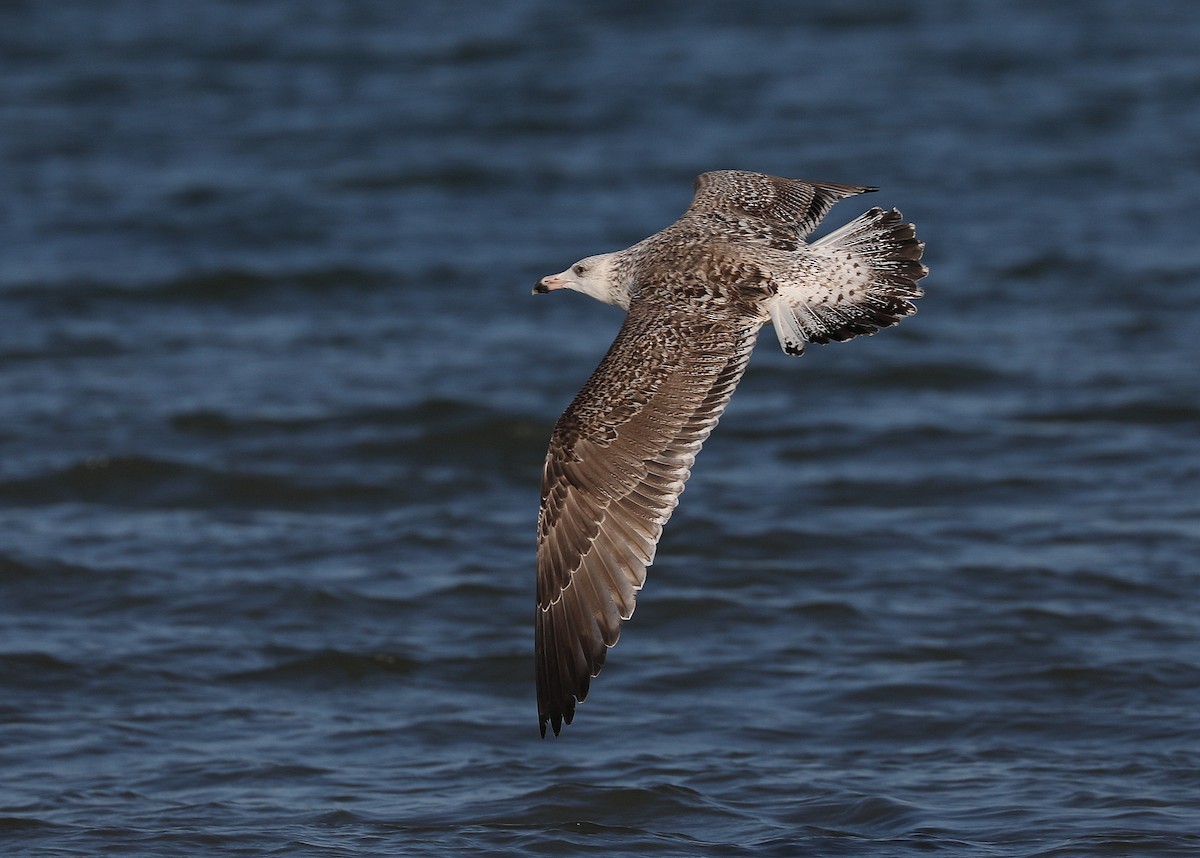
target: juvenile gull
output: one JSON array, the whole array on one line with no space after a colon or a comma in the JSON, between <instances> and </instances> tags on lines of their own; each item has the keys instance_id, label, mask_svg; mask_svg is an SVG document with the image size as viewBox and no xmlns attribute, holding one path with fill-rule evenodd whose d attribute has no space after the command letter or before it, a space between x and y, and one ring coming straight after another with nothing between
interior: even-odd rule
<instances>
[{"instance_id":1,"label":"juvenile gull","mask_svg":"<svg viewBox=\"0 0 1200 858\"><path fill-rule=\"evenodd\" d=\"M692 205L676 223L624 250L589 257L537 282L534 294L570 288L628 310L612 347L554 427L543 472L537 548L536 681L541 735L569 723L619 636L622 621L630 618L663 529L677 503L701 445L714 428L744 370L760 328L770 320L785 353L801 356L807 343L842 341L888 327L916 311L911 301L921 296L923 244L898 210L874 209L810 245L803 240L839 200L876 188L782 178L741 171L717 171L698 176Z\"/></svg>"}]
</instances>

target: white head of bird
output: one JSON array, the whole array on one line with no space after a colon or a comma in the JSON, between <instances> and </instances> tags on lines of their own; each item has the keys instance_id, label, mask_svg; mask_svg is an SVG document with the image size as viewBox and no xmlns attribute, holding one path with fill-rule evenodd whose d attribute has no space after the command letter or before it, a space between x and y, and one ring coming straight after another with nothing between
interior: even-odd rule
<instances>
[{"instance_id":1,"label":"white head of bird","mask_svg":"<svg viewBox=\"0 0 1200 858\"><path fill-rule=\"evenodd\" d=\"M629 284L621 282L615 262L619 252L591 256L580 260L562 272L541 278L533 288L533 294L541 294L562 289L571 289L590 296L604 303L613 304L627 309L629 304Z\"/></svg>"}]
</instances>

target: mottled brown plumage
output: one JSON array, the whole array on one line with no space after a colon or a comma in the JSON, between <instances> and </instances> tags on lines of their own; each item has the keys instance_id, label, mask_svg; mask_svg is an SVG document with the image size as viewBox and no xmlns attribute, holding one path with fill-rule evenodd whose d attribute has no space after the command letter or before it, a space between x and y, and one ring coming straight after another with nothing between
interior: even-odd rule
<instances>
[{"instance_id":1,"label":"mottled brown plumage","mask_svg":"<svg viewBox=\"0 0 1200 858\"><path fill-rule=\"evenodd\" d=\"M663 528L676 505L700 447L714 427L741 377L762 324L772 320L785 351L800 355L806 343L848 339L893 324L916 310L909 301L920 296L922 245L897 211L874 210L812 245L802 241L838 200L873 188L787 179L739 171L722 171L698 176L693 204L675 224L623 251L591 257L537 283L535 293L571 288L628 309L625 322L605 357L554 427L544 470L538 532L535 642L539 717L543 736L549 723L556 735L571 718L632 610Z\"/></svg>"}]
</instances>

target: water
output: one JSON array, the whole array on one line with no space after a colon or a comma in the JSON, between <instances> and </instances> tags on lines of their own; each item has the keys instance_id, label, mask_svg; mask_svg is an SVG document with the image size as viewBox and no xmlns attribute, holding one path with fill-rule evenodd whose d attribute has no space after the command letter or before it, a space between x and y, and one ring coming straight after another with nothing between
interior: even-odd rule
<instances>
[{"instance_id":1,"label":"water","mask_svg":"<svg viewBox=\"0 0 1200 858\"><path fill-rule=\"evenodd\" d=\"M1200 250L1191 216L1200 174L1200 14L1192 4L965 2L759 4L337 3L6 3L0 11L0 839L4 855L783 855L1180 856L1200 853L1200 383ZM616 333L620 313L575 295L528 296L533 281L581 256L626 245L669 223L686 207L695 173L724 166L882 186L880 194L839 204L828 223L839 226L870 204L899 207L918 224L931 272L919 315L876 337L784 357L769 332L688 487L632 621L571 727L558 740L539 740L532 677L533 534L540 467L551 425Z\"/></svg>"}]
</instances>

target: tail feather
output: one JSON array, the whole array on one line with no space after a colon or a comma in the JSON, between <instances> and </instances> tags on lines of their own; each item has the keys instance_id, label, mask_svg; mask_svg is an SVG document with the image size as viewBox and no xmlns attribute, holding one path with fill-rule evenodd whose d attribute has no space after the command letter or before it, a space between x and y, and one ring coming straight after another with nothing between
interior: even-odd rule
<instances>
[{"instance_id":1,"label":"tail feather","mask_svg":"<svg viewBox=\"0 0 1200 858\"><path fill-rule=\"evenodd\" d=\"M929 272L920 261L925 244L916 239L914 224L904 222L900 211L873 208L862 216L810 245L805 270L798 273L796 284L781 287L769 310L781 344L788 354L802 354L805 343L843 341L894 325L917 310L912 303L924 293L917 282Z\"/></svg>"}]
</instances>

